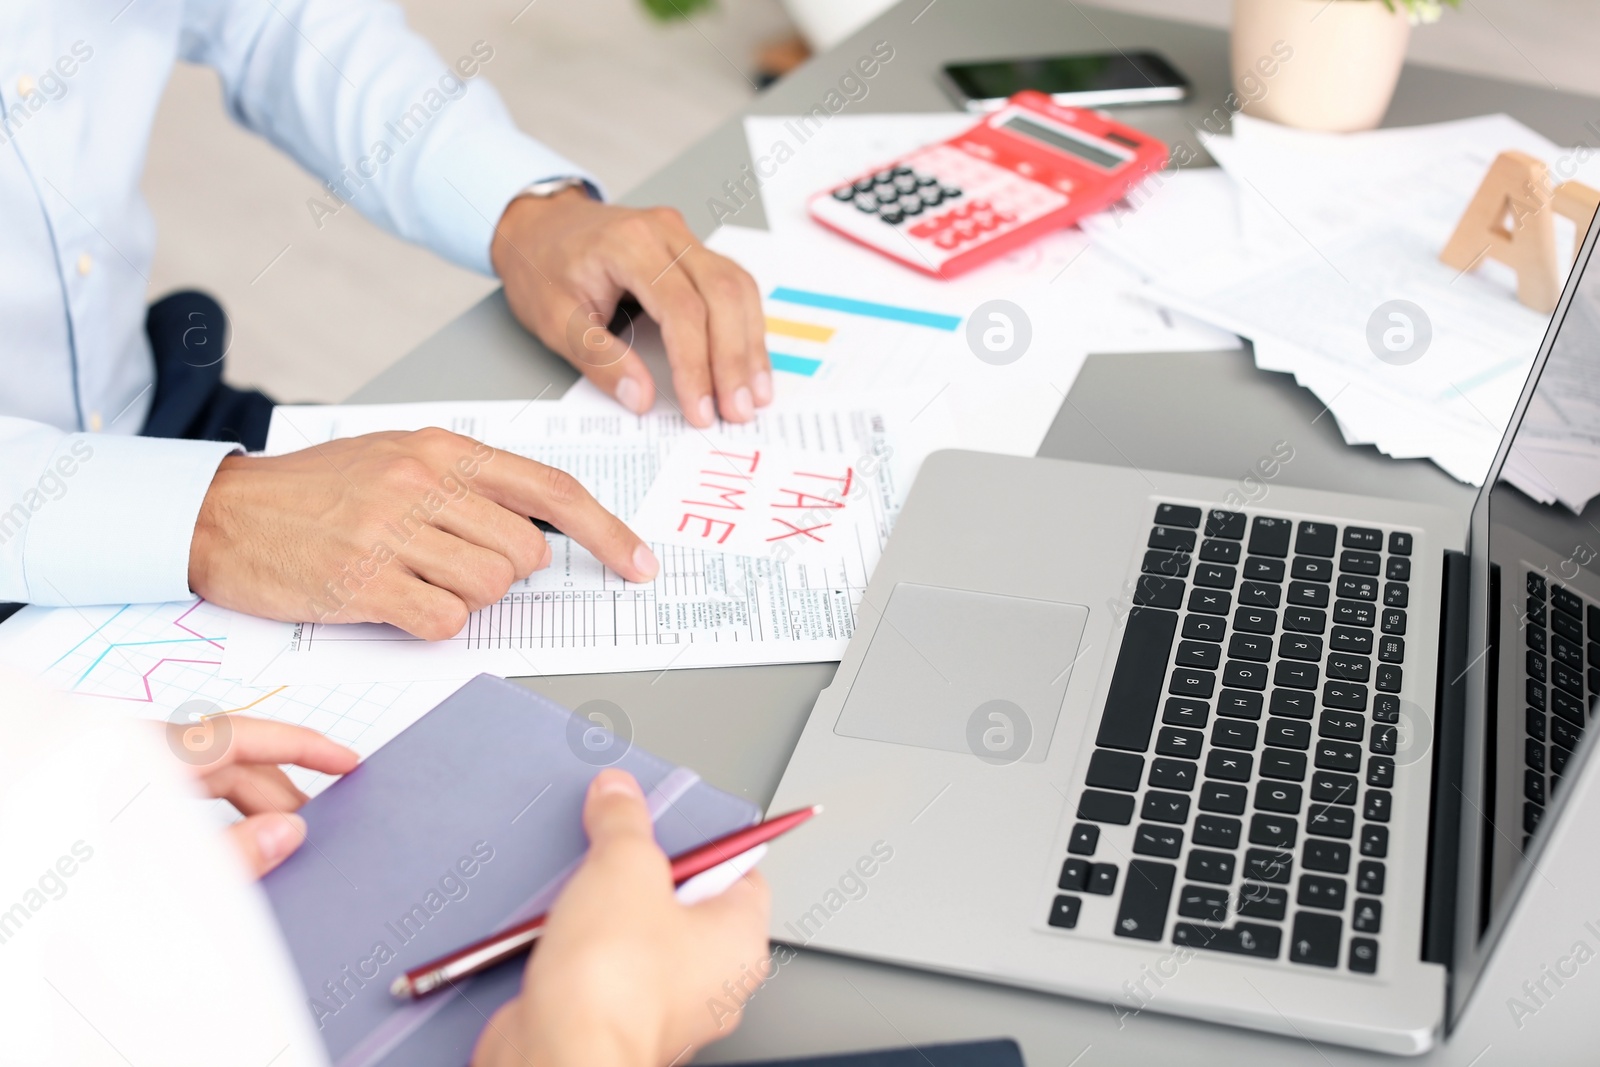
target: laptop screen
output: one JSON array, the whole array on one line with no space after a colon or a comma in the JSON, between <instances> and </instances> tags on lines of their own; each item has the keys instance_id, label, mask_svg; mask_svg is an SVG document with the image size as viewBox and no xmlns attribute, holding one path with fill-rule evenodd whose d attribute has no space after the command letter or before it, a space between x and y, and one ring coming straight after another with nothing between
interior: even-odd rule
<instances>
[{"instance_id":1,"label":"laptop screen","mask_svg":"<svg viewBox=\"0 0 1600 1067\"><path fill-rule=\"evenodd\" d=\"M1472 514L1473 635L1467 653L1469 667L1462 841L1474 854L1464 855L1456 927L1457 1009L1537 862L1541 837L1560 812L1563 788L1577 768L1590 718L1589 705L1600 693L1600 265L1591 261L1595 235L1591 231L1545 339L1542 363L1536 362L1508 437Z\"/></svg>"}]
</instances>

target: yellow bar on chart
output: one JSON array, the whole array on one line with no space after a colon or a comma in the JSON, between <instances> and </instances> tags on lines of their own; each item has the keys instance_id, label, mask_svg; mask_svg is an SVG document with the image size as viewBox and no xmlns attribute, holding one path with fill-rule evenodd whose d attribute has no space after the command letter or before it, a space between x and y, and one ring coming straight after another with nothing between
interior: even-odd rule
<instances>
[{"instance_id":1,"label":"yellow bar on chart","mask_svg":"<svg viewBox=\"0 0 1600 1067\"><path fill-rule=\"evenodd\" d=\"M767 316L765 321L767 332L774 335L810 341L827 342L837 331L831 327Z\"/></svg>"}]
</instances>

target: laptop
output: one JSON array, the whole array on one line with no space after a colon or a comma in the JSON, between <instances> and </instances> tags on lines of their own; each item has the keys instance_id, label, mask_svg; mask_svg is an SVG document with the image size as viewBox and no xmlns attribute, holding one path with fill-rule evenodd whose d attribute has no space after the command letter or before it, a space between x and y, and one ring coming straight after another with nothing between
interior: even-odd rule
<instances>
[{"instance_id":1,"label":"laptop","mask_svg":"<svg viewBox=\"0 0 1600 1067\"><path fill-rule=\"evenodd\" d=\"M1597 230L1591 226L1471 518L1419 502L1297 489L1274 480L1264 496L1233 481L1043 459L944 451L925 462L867 591L847 654L811 713L773 802L774 810L821 802L829 814L764 865L774 887L772 934L777 941L1096 1000L1121 1015L1158 1011L1405 1055L1424 1051L1449 1031L1518 899L1582 760L1591 701L1600 691L1600 549L1600 362L1600 267L1590 266Z\"/></svg>"}]
</instances>

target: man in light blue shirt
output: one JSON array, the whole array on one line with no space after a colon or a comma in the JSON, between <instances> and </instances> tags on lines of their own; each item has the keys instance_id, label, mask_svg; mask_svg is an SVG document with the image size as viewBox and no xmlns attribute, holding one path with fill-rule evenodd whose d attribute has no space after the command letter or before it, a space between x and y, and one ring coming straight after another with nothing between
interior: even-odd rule
<instances>
[{"instance_id":1,"label":"man in light blue shirt","mask_svg":"<svg viewBox=\"0 0 1600 1067\"><path fill-rule=\"evenodd\" d=\"M581 169L517 130L478 68L494 50L484 41L450 64L405 27L399 8L379 0L25 0L0 7L0 601L58 604L164 600L200 593L221 604L284 620L302 618L308 600L360 560L373 570L328 621L390 621L424 637L445 637L551 554L529 516L553 521L631 581L652 578L658 565L647 547L565 475L442 431L357 437L285 457L242 456L237 445L139 434L207 435L263 400L192 374L213 360L174 359L162 349L187 336L185 312L162 329L144 306L155 231L139 186L156 105L176 59L206 64L220 72L229 113L328 182L329 211L347 202L386 228L467 267L500 275L517 318L627 408L642 413L656 398L643 363L602 329L572 328L573 322L604 321L627 293L662 325L680 408L693 425L749 420L773 395L758 294L745 272L697 243L675 211L604 206ZM175 419L166 406L198 404Z\"/></svg>"}]
</instances>

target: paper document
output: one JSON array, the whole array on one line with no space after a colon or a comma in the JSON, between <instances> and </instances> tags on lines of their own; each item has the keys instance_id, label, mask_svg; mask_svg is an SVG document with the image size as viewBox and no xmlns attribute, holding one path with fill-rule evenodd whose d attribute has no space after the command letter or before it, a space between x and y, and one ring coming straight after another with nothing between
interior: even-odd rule
<instances>
[{"instance_id":1,"label":"paper document","mask_svg":"<svg viewBox=\"0 0 1600 1067\"><path fill-rule=\"evenodd\" d=\"M460 634L443 642L423 642L390 625L305 622L290 624L254 620L239 627L226 657L226 675L259 684L357 679L444 678L483 671L507 676L583 673L837 659L854 630L856 609L925 446L917 444L923 427L937 441L939 409L898 433L892 400L881 406L800 405L762 413L754 422L701 432L672 412L634 416L612 403L486 401L338 407L278 407L269 436L268 452L291 450L344 435L434 425L448 426L498 448L565 470L580 480L603 506L626 521L635 515L662 467L664 451L673 448L712 448L740 455L768 445L851 471L860 504L872 517L854 528L861 534L799 556L777 541L760 554L741 554L720 546L651 542L663 569L652 583L628 583L569 538L551 534L552 565L517 583L500 602L473 614ZM359 585L335 582L329 596L359 596Z\"/></svg>"}]
</instances>

